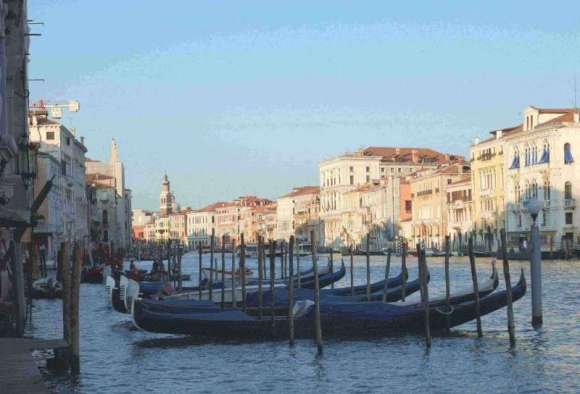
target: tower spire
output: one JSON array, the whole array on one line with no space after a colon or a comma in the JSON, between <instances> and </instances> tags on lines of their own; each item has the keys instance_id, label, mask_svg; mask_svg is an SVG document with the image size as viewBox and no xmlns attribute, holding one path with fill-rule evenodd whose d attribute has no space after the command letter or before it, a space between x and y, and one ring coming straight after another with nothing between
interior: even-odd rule
<instances>
[{"instance_id":1,"label":"tower spire","mask_svg":"<svg viewBox=\"0 0 580 394\"><path fill-rule=\"evenodd\" d=\"M110 154L110 162L113 163L119 162L119 160L118 147L115 139L113 138L111 143Z\"/></svg>"}]
</instances>

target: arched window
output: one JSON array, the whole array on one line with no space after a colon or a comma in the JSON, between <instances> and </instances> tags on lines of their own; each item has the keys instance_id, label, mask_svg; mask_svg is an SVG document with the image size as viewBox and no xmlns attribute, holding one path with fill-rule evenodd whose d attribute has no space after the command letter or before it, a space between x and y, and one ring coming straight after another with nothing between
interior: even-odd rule
<instances>
[{"instance_id":1,"label":"arched window","mask_svg":"<svg viewBox=\"0 0 580 394\"><path fill-rule=\"evenodd\" d=\"M567 181L565 184L565 199L572 199L572 185L570 181Z\"/></svg>"},{"instance_id":2,"label":"arched window","mask_svg":"<svg viewBox=\"0 0 580 394\"><path fill-rule=\"evenodd\" d=\"M103 210L102 215L102 221L104 225L107 225L108 223L108 212L105 208L105 210Z\"/></svg>"},{"instance_id":3,"label":"arched window","mask_svg":"<svg viewBox=\"0 0 580 394\"><path fill-rule=\"evenodd\" d=\"M566 164L570 164L574 162L574 160L571 151L571 147L570 143L565 143L564 146L564 163Z\"/></svg>"}]
</instances>

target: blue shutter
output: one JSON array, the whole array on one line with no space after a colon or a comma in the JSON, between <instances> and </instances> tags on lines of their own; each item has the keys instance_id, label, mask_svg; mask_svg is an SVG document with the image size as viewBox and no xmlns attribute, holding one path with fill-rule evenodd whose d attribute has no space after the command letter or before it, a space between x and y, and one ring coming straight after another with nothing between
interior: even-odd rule
<instances>
[{"instance_id":1,"label":"blue shutter","mask_svg":"<svg viewBox=\"0 0 580 394\"><path fill-rule=\"evenodd\" d=\"M511 169L519 168L519 155L515 155L514 157L511 165L510 168Z\"/></svg>"}]
</instances>

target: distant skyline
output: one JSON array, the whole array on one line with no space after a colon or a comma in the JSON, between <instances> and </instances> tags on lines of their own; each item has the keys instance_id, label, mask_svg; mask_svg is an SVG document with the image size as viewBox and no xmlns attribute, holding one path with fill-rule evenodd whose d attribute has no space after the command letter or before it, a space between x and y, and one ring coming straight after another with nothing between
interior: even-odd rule
<instances>
[{"instance_id":1,"label":"distant skyline","mask_svg":"<svg viewBox=\"0 0 580 394\"><path fill-rule=\"evenodd\" d=\"M512 1L395 3L380 1L355 2L177 1L166 3L127 0L121 1L36 0L29 2L29 18L46 24L30 26L43 37L32 37L29 78L45 78L46 83L30 82L31 102L41 98L51 101L80 100L81 112L65 115L63 122L86 138L88 157L106 161L112 137L117 140L135 207L158 209L161 180L166 171L179 205L195 207L248 194L272 198L283 195L294 186L318 184L318 161L363 146L417 146L466 155L473 137L485 137L490 130L519 124L524 106L565 107L574 106L574 77L580 78L580 27L577 21L577 1L544 3Z\"/></svg>"}]
</instances>

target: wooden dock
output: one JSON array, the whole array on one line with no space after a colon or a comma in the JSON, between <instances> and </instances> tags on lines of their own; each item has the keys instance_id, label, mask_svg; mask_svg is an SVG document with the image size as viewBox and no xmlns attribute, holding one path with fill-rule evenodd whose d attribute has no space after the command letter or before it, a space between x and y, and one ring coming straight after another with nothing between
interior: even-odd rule
<instances>
[{"instance_id":1,"label":"wooden dock","mask_svg":"<svg viewBox=\"0 0 580 394\"><path fill-rule=\"evenodd\" d=\"M48 390L44 383L38 367L33 359L32 354L32 350L54 349L67 348L65 340L40 340L25 338L0 338L0 382L1 392L14 394L25 393L48 393Z\"/></svg>"}]
</instances>

